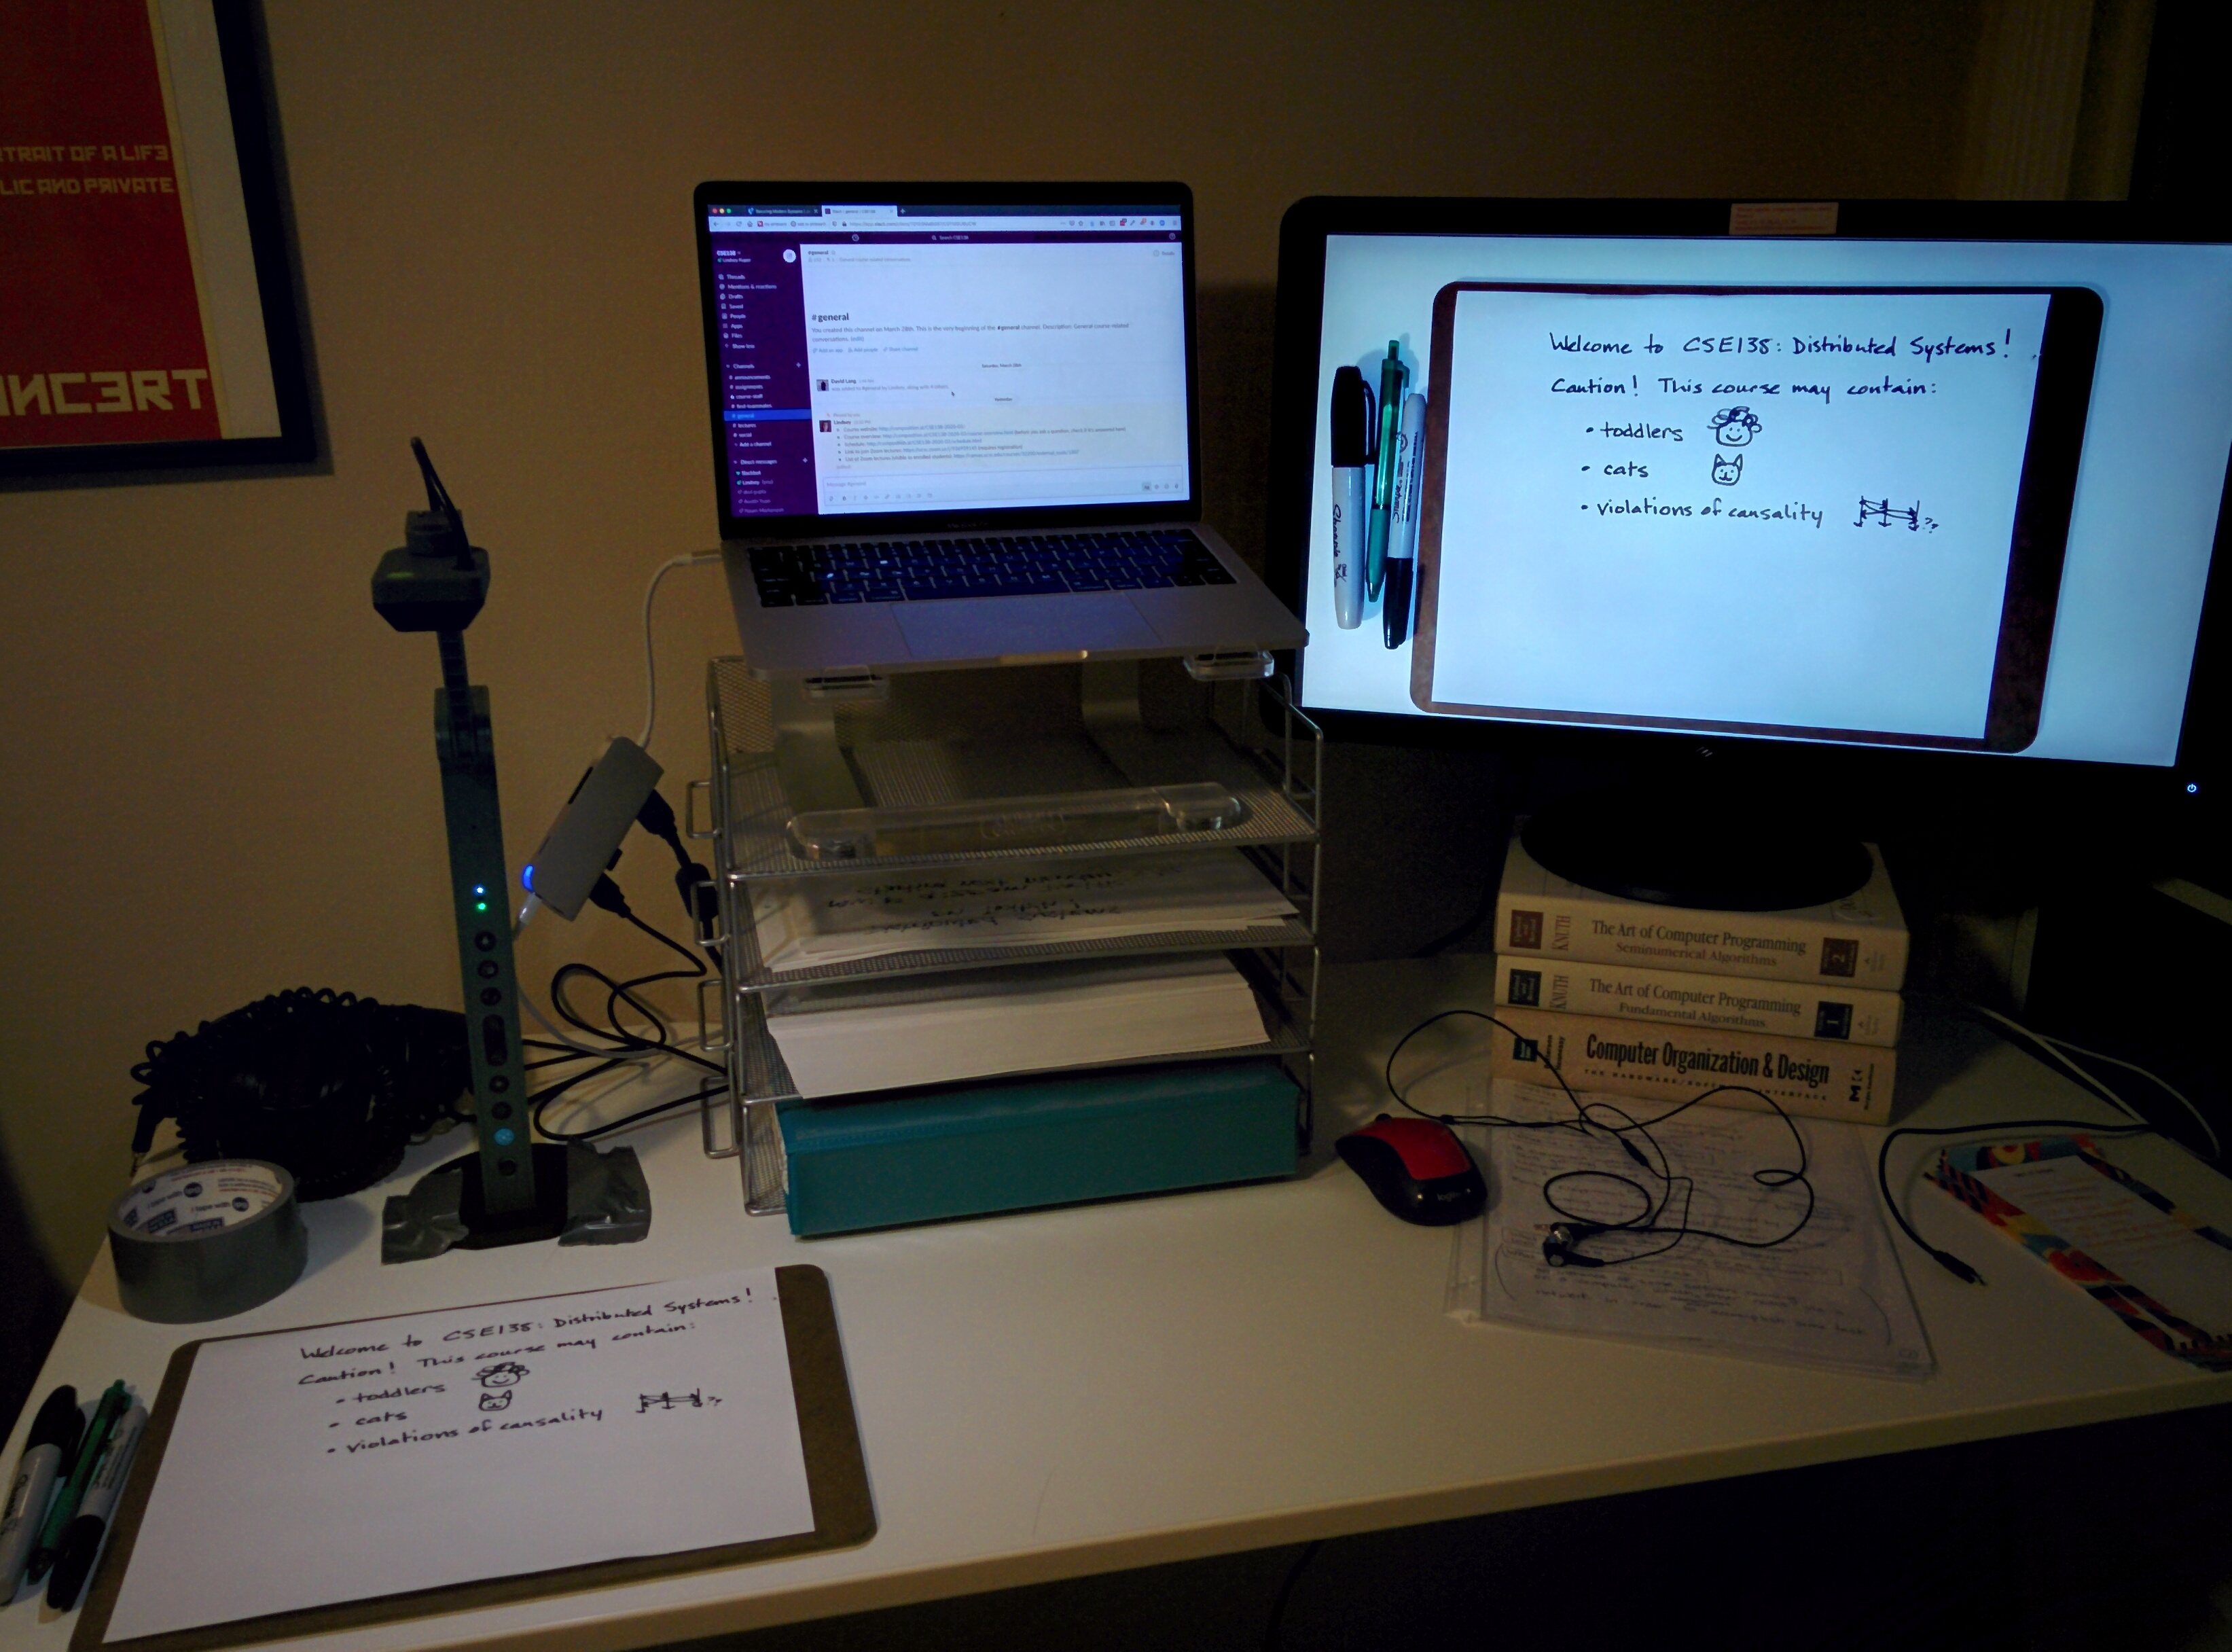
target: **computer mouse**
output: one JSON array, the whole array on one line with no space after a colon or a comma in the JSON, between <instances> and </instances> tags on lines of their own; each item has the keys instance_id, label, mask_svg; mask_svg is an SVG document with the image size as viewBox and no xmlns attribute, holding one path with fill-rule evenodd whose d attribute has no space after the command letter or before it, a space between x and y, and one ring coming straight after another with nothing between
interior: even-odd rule
<instances>
[{"instance_id":1,"label":"computer mouse","mask_svg":"<svg viewBox=\"0 0 2232 1652\"><path fill-rule=\"evenodd\" d=\"M1470 1219L1485 1208L1486 1182L1463 1144L1449 1127L1428 1118L1395 1118L1382 1113L1373 1122L1336 1140L1336 1150L1386 1209L1405 1221L1421 1225L1450 1225Z\"/></svg>"}]
</instances>

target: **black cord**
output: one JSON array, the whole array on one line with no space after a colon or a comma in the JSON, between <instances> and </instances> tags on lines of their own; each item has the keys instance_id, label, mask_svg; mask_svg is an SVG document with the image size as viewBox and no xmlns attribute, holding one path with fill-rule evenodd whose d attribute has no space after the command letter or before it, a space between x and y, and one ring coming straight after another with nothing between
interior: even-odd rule
<instances>
[{"instance_id":1,"label":"black cord","mask_svg":"<svg viewBox=\"0 0 2232 1652\"><path fill-rule=\"evenodd\" d=\"M541 1122L541 1098L535 1105L535 1128L549 1140L562 1143L587 1143L614 1134L686 1106L698 1105L709 1098L725 1093L727 1086L723 1084L703 1086L696 1092L649 1106L615 1120L585 1130L571 1131L550 1128Z\"/></svg>"},{"instance_id":2,"label":"black cord","mask_svg":"<svg viewBox=\"0 0 2232 1652\"><path fill-rule=\"evenodd\" d=\"M1322 1539L1314 1539L1307 1544L1289 1568L1275 1598L1265 1636L1265 1652L1279 1652L1283 1617L1290 1597L1302 1573L1321 1546Z\"/></svg>"},{"instance_id":3,"label":"black cord","mask_svg":"<svg viewBox=\"0 0 2232 1652\"><path fill-rule=\"evenodd\" d=\"M1464 1116L1429 1112L1411 1103L1394 1079L1396 1060L1415 1037L1439 1022L1460 1017L1484 1021L1519 1040L1525 1036L1492 1014L1462 1007L1438 1013L1413 1026L1392 1046L1383 1067L1383 1084L1399 1106L1452 1128L1461 1124L1490 1128L1572 1130L1586 1137L1600 1130L1662 1186L1658 1195L1634 1179L1615 1172L1590 1169L1563 1172L1547 1180L1541 1190L1547 1207L1566 1221L1597 1230L1643 1234L1672 1234L1666 1245L1620 1257L1590 1259L1601 1266L1616 1266L1664 1254L1693 1236L1744 1248L1769 1249L1790 1242L1809 1224L1817 1205L1817 1193L1807 1174L1810 1160L1805 1137L1775 1098L1751 1085L1718 1084L1642 1122L1609 1102L1584 1102L1539 1046L1536 1055L1575 1111L1572 1119L1525 1120L1492 1114ZM1800 1160L1794 1168L1771 1166L1751 1172L1751 1180L1771 1193L1794 1185L1803 1189L1806 1206L1788 1231L1773 1239L1755 1240L1689 1224L1695 1179L1674 1175L1671 1161L1651 1129L1720 1094L1745 1093L1763 1101L1790 1132ZM1632 1190L1643 1202L1633 1217L1611 1222L1581 1214L1561 1204L1552 1189L1563 1182L1609 1183ZM1655 1165L1629 1137L1632 1134L1648 1143L1658 1162ZM1679 1220L1671 1225L1661 1220L1676 1203L1679 1186ZM1614 1126L1594 1116L1600 1111L1621 1121Z\"/></svg>"},{"instance_id":4,"label":"black cord","mask_svg":"<svg viewBox=\"0 0 2232 1652\"><path fill-rule=\"evenodd\" d=\"M1807 1174L1805 1139L1783 1109L1764 1092L1746 1085L1716 1085L1640 1124L1606 1103L1584 1103L1546 1056L1537 1056L1575 1110L1574 1118L1526 1120L1490 1114L1467 1116L1429 1112L1411 1103L1395 1082L1396 1060L1414 1038L1441 1021L1460 1017L1483 1020L1518 1039L1525 1036L1491 1014L1462 1008L1442 1012L1416 1024L1396 1042L1384 1064L1383 1080L1390 1096L1405 1110L1454 1128L1461 1124L1489 1128L1599 1130L1612 1137L1638 1163L1664 1183L1664 1196L1654 1205L1649 1190L1630 1178L1606 1171L1567 1171L1544 1183L1544 1201L1556 1215L1603 1231L1674 1234L1668 1245L1626 1257L1601 1260L1605 1266L1662 1254L1692 1235L1750 1248L1770 1248L1794 1238L1812 1218L1816 1194ZM1669 1175L1671 1166L1648 1129L1727 1091L1748 1093L1763 1098L1789 1129L1799 1147L1801 1163L1795 1171L1775 1167L1753 1172L1753 1180L1769 1189L1802 1183L1807 1200L1806 1214L1780 1239L1755 1241L1686 1225L1694 1180ZM1904 1137L1989 1136L2041 1129L2074 1130L2107 1137L2164 1133L2144 1119L2129 1125L2104 1125L2092 1121L2034 1118L1938 1126L1898 1126L1887 1130L1879 1147L1877 1171L1879 1195L1901 1233L1934 1260L1963 1283L1983 1284L1982 1275L1959 1257L1930 1244L1921 1236L1891 1193L1887 1160L1894 1143ZM1592 1178L1628 1187L1645 1200L1645 1208L1628 1221L1605 1222L1569 1211L1558 1202L1550 1189L1572 1178ZM2004 1040L2012 1030L2029 1043L2015 1045L2043 1065L2050 1065L2037 1052L2052 1047L2042 1036L2016 1022L1973 1016ZM2129 1118L2141 1119L2137 1111L2100 1079L2078 1067L2090 1092ZM1673 1203L1676 1183L1686 1184L1680 1221L1670 1227L1658 1221ZM1653 1167L1625 1137L1631 1131L1648 1141L1661 1163ZM1592 1106L1627 1121L1619 1130L1592 1117ZM2054 1063L2052 1071L2072 1077L2068 1070Z\"/></svg>"},{"instance_id":5,"label":"black cord","mask_svg":"<svg viewBox=\"0 0 2232 1652\"><path fill-rule=\"evenodd\" d=\"M630 1057L646 1053L669 1053L726 1079L724 1066L676 1045L668 1021L638 990L662 981L703 979L709 972L702 956L634 915L616 884L600 875L589 898L683 957L689 969L659 970L620 981L586 963L564 964L553 975L548 990L552 1008L562 1020L602 1046L596 1049L578 1049L539 1040L536 1046L561 1050L563 1053L527 1064L535 1069L589 1060L596 1064L557 1080L529 1098L529 1118L534 1130L555 1143L586 1143L628 1129L724 1092L727 1085L702 1085L695 1093L659 1103L607 1123L579 1130L562 1130L545 1122L548 1105L578 1085L626 1065ZM606 990L605 1020L600 1024L579 1013L568 998L568 986L581 979L592 980ZM620 1018L622 1005L633 1011L650 1029L648 1035L625 1026Z\"/></svg>"},{"instance_id":6,"label":"black cord","mask_svg":"<svg viewBox=\"0 0 2232 1652\"><path fill-rule=\"evenodd\" d=\"M1921 1237L1893 1197L1888 1180L1887 1160L1893 1143L1902 1137L1990 1136L2036 1129L2074 1129L2096 1136L2128 1136L2161 1133L2144 1123L2121 1126L2059 1118L2028 1118L1935 1127L1902 1126L1888 1130L1880 1147L1877 1169L1879 1192L1899 1228L1911 1241L1956 1277L1966 1283L1983 1285L1984 1279L1974 1267L1950 1253L1933 1246Z\"/></svg>"},{"instance_id":7,"label":"black cord","mask_svg":"<svg viewBox=\"0 0 2232 1652\"><path fill-rule=\"evenodd\" d=\"M2121 1137L2164 1133L2145 1122L2136 1110L2106 1084L2068 1058L2066 1063L2049 1062L2040 1051L2058 1053L2046 1038L2011 1019L1978 1014L1971 1006L1945 998L1938 1003L1962 1012L2060 1076L2081 1078L2089 1091L2125 1116L2138 1121L2130 1125L2105 1125L2093 1122L2054 1118L2025 1118L1931 1127L1902 1126L1888 1130L1879 1148L1877 1171L1879 1194L1902 1234L1962 1282L1982 1285L1986 1281L1976 1268L1951 1253L1931 1245L1918 1234L1892 1194L1888 1179L1888 1158L1892 1145L1902 1137L1992 1136L2031 1130L2060 1129L2081 1130L2094 1136ZM2027 1046L2008 1038L2010 1032L2021 1034Z\"/></svg>"},{"instance_id":8,"label":"black cord","mask_svg":"<svg viewBox=\"0 0 2232 1652\"><path fill-rule=\"evenodd\" d=\"M718 917L718 893L711 874L689 854L682 840L676 814L663 796L655 788L642 805L636 820L643 827L668 845L678 865L674 878L678 896L699 938L717 958L720 949L711 938L716 932Z\"/></svg>"}]
</instances>

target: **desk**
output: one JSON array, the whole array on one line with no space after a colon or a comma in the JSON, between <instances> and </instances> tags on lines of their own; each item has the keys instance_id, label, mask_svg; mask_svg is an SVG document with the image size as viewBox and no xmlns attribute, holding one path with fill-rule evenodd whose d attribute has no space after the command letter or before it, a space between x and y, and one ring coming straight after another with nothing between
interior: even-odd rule
<instances>
[{"instance_id":1,"label":"desk","mask_svg":"<svg viewBox=\"0 0 2232 1652\"><path fill-rule=\"evenodd\" d=\"M1963 1286L1909 1249L1902 1254L1941 1369L1927 1383L1899 1383L1450 1320L1442 1312L1450 1235L1390 1221L1324 1144L1380 1105L1379 1063L1397 1034L1432 1009L1484 1000L1485 958L1329 969L1320 1007L1320 1150L1298 1181L808 1242L742 1213L736 1163L703 1159L693 1121L635 1134L654 1193L654 1229L642 1245L607 1248L517 1247L381 1268L376 1246L378 1199L457 1149L456 1138L418 1150L386 1188L306 1209L312 1252L306 1278L270 1305L209 1328L147 1325L120 1314L105 1251L88 1278L32 1396L64 1380L88 1393L120 1375L152 1396L172 1348L204 1329L223 1335L808 1259L831 1279L881 1532L864 1547L322 1637L330 1652L430 1647L618 1649L1307 1539L2221 1403L2232 1387L2157 1354L1974 1217L1924 1188L1910 1204L1924 1234L1986 1267L1990 1288ZM1902 1093L1920 1123L2045 1111L2106 1119L2106 1110L2021 1053L1961 1024L1917 1020L1903 1056ZM2214 1221L2232 1224L2232 1186L2166 1143L2144 1139L2112 1150L2138 1173ZM28 1597L0 1612L0 1649L63 1647L74 1623ZM1936 1148L1901 1143L1905 1167ZM12 1464L30 1407L7 1446Z\"/></svg>"}]
</instances>

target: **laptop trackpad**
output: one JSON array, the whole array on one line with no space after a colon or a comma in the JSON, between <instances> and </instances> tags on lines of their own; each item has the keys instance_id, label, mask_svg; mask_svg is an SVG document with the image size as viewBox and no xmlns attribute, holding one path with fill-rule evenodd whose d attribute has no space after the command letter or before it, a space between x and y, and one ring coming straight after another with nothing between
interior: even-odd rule
<instances>
[{"instance_id":1,"label":"laptop trackpad","mask_svg":"<svg viewBox=\"0 0 2232 1652\"><path fill-rule=\"evenodd\" d=\"M1153 650L1160 645L1158 635L1125 597L1113 593L983 599L908 604L896 608L896 619L916 660L973 660L1083 651Z\"/></svg>"}]
</instances>

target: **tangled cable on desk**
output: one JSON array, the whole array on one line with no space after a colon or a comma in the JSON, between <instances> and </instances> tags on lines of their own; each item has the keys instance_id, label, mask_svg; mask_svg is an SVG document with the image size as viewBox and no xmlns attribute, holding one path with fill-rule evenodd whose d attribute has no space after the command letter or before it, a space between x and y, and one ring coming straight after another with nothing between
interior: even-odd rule
<instances>
[{"instance_id":1,"label":"tangled cable on desk","mask_svg":"<svg viewBox=\"0 0 2232 1652\"><path fill-rule=\"evenodd\" d=\"M552 1007L563 1021L596 1043L591 1046L541 1039L522 1039L525 1047L550 1053L526 1063L531 1071L584 1062L595 1063L553 1082L530 1098L530 1118L535 1130L549 1141L586 1143L704 1101L725 1090L726 1070L722 1065L677 1045L666 1020L639 990L659 981L702 979L709 971L704 959L634 914L610 878L600 878L589 898L683 957L690 968L656 971L620 981L593 967L578 962L563 965L553 975L548 993ZM671 1055L721 1076L722 1085L701 1084L696 1091L587 1129L569 1131L546 1122L547 1107L575 1086L630 1062L656 1055ZM581 1014L569 1001L568 988L585 980L605 988L604 1018L599 1022ZM644 1031L631 1030L620 1019L623 1005L639 1017Z\"/></svg>"},{"instance_id":2,"label":"tangled cable on desk","mask_svg":"<svg viewBox=\"0 0 2232 1652\"><path fill-rule=\"evenodd\" d=\"M1656 1191L1631 1176L1608 1170L1586 1169L1562 1172L1546 1180L1541 1190L1545 1204L1562 1222L1545 1252L1548 1260L1594 1267L1619 1266L1664 1254L1690 1238L1705 1239L1745 1249L1771 1249L1791 1242L1810 1223L1816 1208L1816 1190L1807 1174L1810 1162L1805 1137L1779 1103L1763 1091L1742 1084L1714 1085L1643 1121L1606 1100L1584 1102L1544 1053L1536 1055L1574 1109L1574 1116L1534 1121L1491 1114L1466 1116L1427 1111L1411 1102L1395 1081L1396 1060L1416 1036L1440 1022L1459 1017L1483 1020L1517 1039L1524 1036L1492 1014L1461 1008L1444 1011L1415 1025L1392 1048L1382 1072L1385 1087L1398 1106L1449 1126L1568 1130L1609 1138L1658 1185ZM1786 1232L1769 1239L1755 1239L1691 1224L1690 1218L1697 1186L1693 1178L1677 1174L1651 1129L1716 1096L1733 1093L1755 1096L1780 1118L1796 1145L1795 1167L1769 1166L1752 1171L1751 1180L1770 1192L1794 1187L1803 1192L1805 1206ZM1609 1220L1580 1213L1560 1201L1557 1189L1592 1186L1625 1188L1640 1201L1640 1208L1630 1217ZM1619 1256L1585 1257L1571 1247L1599 1232L1671 1236L1661 1246ZM1648 1156L1636 1141L1648 1144Z\"/></svg>"}]
</instances>

